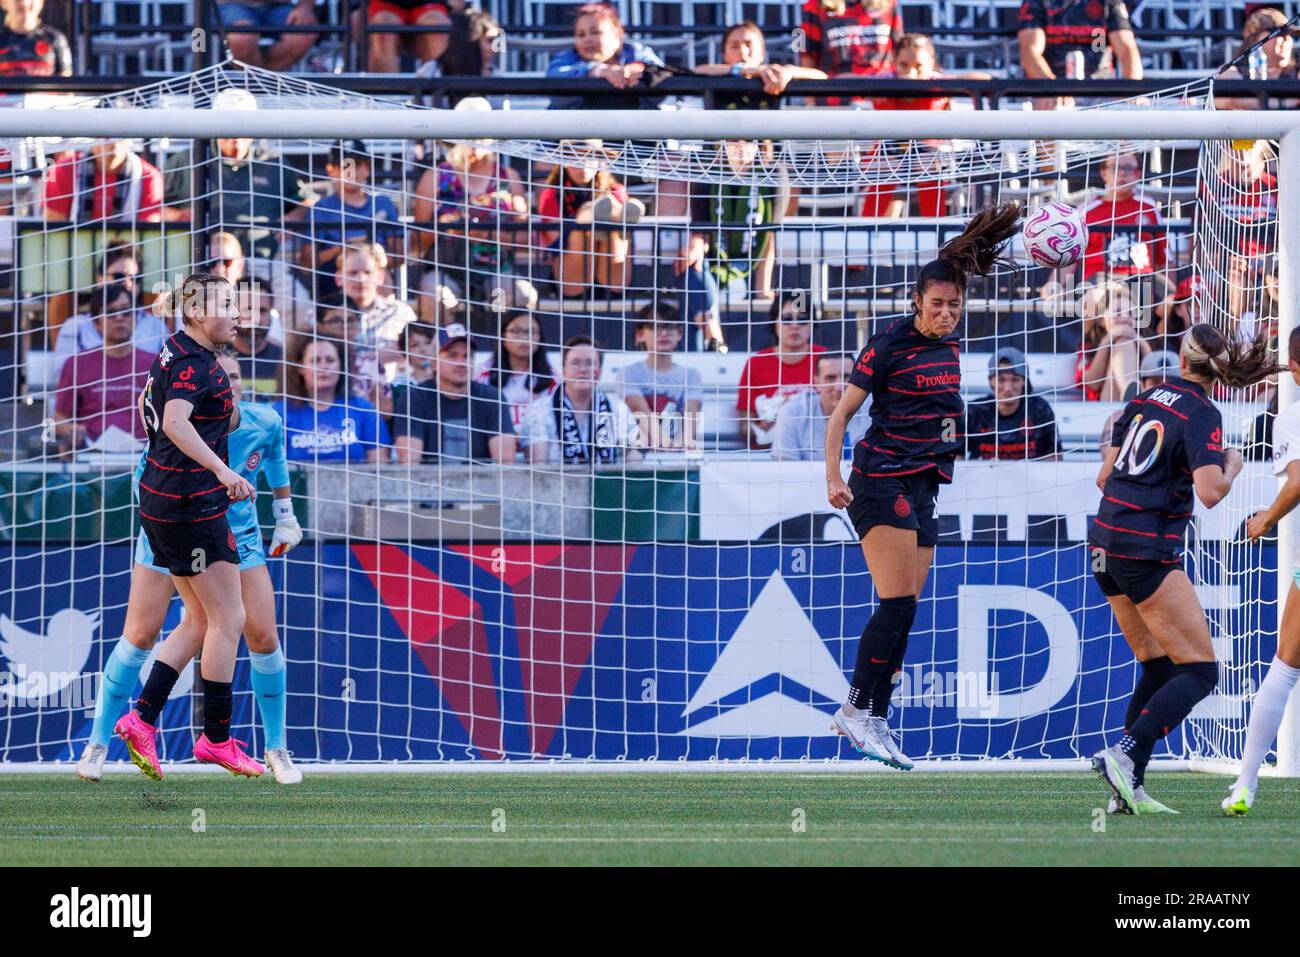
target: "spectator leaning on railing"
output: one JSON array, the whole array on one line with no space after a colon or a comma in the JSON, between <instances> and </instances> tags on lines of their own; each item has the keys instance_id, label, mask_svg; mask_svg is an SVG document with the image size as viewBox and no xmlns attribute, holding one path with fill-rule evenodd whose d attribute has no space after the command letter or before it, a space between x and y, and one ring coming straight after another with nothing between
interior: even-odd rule
<instances>
[{"instance_id":1,"label":"spectator leaning on railing","mask_svg":"<svg viewBox=\"0 0 1300 957\"><path fill-rule=\"evenodd\" d=\"M814 388L793 395L781 406L773 432L771 455L774 460L821 461L824 456L826 426L828 418L842 396L853 370L854 360L852 356L822 352L816 359ZM845 434L843 458L851 460L854 446L863 438L870 423L870 395L867 400L849 422Z\"/></svg>"},{"instance_id":2,"label":"spectator leaning on railing","mask_svg":"<svg viewBox=\"0 0 1300 957\"><path fill-rule=\"evenodd\" d=\"M0 7L4 12L4 21L0 31L0 75L51 76L72 76L72 62L69 44L62 32L40 22L45 0L0 0Z\"/></svg>"},{"instance_id":3,"label":"spectator leaning on railing","mask_svg":"<svg viewBox=\"0 0 1300 957\"><path fill-rule=\"evenodd\" d=\"M801 290L784 294L772 304L771 315L775 344L753 354L745 364L739 385L736 405L743 432L751 449L765 449L771 446L773 427L782 404L792 395L813 387L815 358L826 347L812 343L811 293Z\"/></svg>"},{"instance_id":4,"label":"spectator leaning on railing","mask_svg":"<svg viewBox=\"0 0 1300 957\"><path fill-rule=\"evenodd\" d=\"M301 337L291 344L287 369L287 396L275 406L285 424L289 460L330 463L387 461L391 441L388 427L372 404L363 398L351 395L347 387L339 349L332 340Z\"/></svg>"},{"instance_id":5,"label":"spectator leaning on railing","mask_svg":"<svg viewBox=\"0 0 1300 957\"><path fill-rule=\"evenodd\" d=\"M541 324L532 313L522 312L503 313L496 342L496 351L486 367L476 373L476 380L498 390L510 412L512 423L517 433L521 430L524 416L528 407L540 396L549 394L555 384L547 352L543 345ZM527 446L524 437L520 435L520 448Z\"/></svg>"},{"instance_id":6,"label":"spectator leaning on railing","mask_svg":"<svg viewBox=\"0 0 1300 957\"><path fill-rule=\"evenodd\" d=\"M217 0L217 10L231 54L235 59L253 66L275 71L285 71L296 65L318 39L314 33L277 33L274 28L286 26L309 26L317 23L313 0L297 0L293 2L279 2L275 0ZM272 46L263 55L260 44L262 31L273 38Z\"/></svg>"},{"instance_id":7,"label":"spectator leaning on railing","mask_svg":"<svg viewBox=\"0 0 1300 957\"><path fill-rule=\"evenodd\" d=\"M617 373L615 389L637 419L645 445L650 448L667 449L694 449L699 447L699 420L703 394L702 378L697 370L676 364L672 357L683 339L682 320L677 309L668 303L652 303L639 308L635 321L636 344L647 352L646 360L625 366Z\"/></svg>"},{"instance_id":8,"label":"spectator leaning on railing","mask_svg":"<svg viewBox=\"0 0 1300 957\"><path fill-rule=\"evenodd\" d=\"M588 3L577 8L574 26L574 46L555 55L548 64L547 77L580 78L587 77L603 79L618 90L639 85L647 67L664 68L663 60L648 46L636 40L626 39L624 28L618 13L612 6L602 3ZM552 99L551 108L586 109L636 108L650 105L636 97L579 97L568 99Z\"/></svg>"},{"instance_id":9,"label":"spectator leaning on railing","mask_svg":"<svg viewBox=\"0 0 1300 957\"><path fill-rule=\"evenodd\" d=\"M966 408L965 427L966 457L976 459L1032 460L1059 459L1062 451L1053 410L1047 400L1033 393L1023 352L1013 346L996 350L989 363L989 381L992 395L969 403Z\"/></svg>"},{"instance_id":10,"label":"spectator leaning on railing","mask_svg":"<svg viewBox=\"0 0 1300 957\"><path fill-rule=\"evenodd\" d=\"M1117 64L1124 79L1143 79L1141 58L1124 0L1024 0L1020 6L1018 39L1022 71L1028 79L1083 79L1112 76ZM1038 110L1070 105L1071 97L1046 97L1034 102Z\"/></svg>"},{"instance_id":11,"label":"spectator leaning on railing","mask_svg":"<svg viewBox=\"0 0 1300 957\"><path fill-rule=\"evenodd\" d=\"M402 389L396 398L393 420L397 459L401 463L467 464L476 461L492 461L505 465L515 461L517 449L516 436L507 407L498 391L492 387L472 380L468 336L465 326L455 324L438 328L439 348L434 377L429 383L412 385Z\"/></svg>"},{"instance_id":12,"label":"spectator leaning on railing","mask_svg":"<svg viewBox=\"0 0 1300 957\"><path fill-rule=\"evenodd\" d=\"M1242 68L1234 66L1225 69L1218 75L1224 79L1293 79L1297 78L1298 65L1294 55L1294 35L1287 26L1287 15L1274 7L1263 7L1252 12L1244 21L1242 52L1258 43L1258 57L1263 61L1246 65ZM1216 109L1259 109L1258 97L1227 98L1220 97L1215 100Z\"/></svg>"},{"instance_id":13,"label":"spectator leaning on railing","mask_svg":"<svg viewBox=\"0 0 1300 957\"><path fill-rule=\"evenodd\" d=\"M74 450L97 440L112 426L137 440L144 440L143 427L136 413L136 400L149 374L155 354L136 348L132 343L135 321L134 299L129 289L118 282L97 286L90 296L96 325L102 337L102 345L75 354L63 365L56 394L53 419L60 444Z\"/></svg>"},{"instance_id":14,"label":"spectator leaning on railing","mask_svg":"<svg viewBox=\"0 0 1300 957\"><path fill-rule=\"evenodd\" d=\"M722 40L722 63L698 65L693 72L707 76L730 76L762 80L763 92L715 93L712 102L716 109L754 109L779 108L781 95L792 80L818 80L827 78L827 74L822 70L806 66L797 66L769 62L765 39L760 27L752 21L744 21L727 28Z\"/></svg>"},{"instance_id":15,"label":"spectator leaning on railing","mask_svg":"<svg viewBox=\"0 0 1300 957\"><path fill-rule=\"evenodd\" d=\"M622 400L612 399L598 388L601 371L601 356L590 337L576 335L565 342L562 350L561 383L554 392L532 402L525 416L523 433L527 439L527 458L532 464L601 465L640 460L642 440L636 420Z\"/></svg>"}]
</instances>

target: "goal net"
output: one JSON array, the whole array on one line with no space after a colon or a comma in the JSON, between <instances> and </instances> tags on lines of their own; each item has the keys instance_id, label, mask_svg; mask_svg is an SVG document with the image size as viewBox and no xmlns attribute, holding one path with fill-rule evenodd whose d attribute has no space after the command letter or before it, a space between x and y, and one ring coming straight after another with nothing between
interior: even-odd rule
<instances>
[{"instance_id":1,"label":"goal net","mask_svg":"<svg viewBox=\"0 0 1300 957\"><path fill-rule=\"evenodd\" d=\"M157 292L192 269L219 270L237 280L244 401L273 403L284 418L294 504L307 538L270 568L288 673L289 747L305 761L847 761L855 756L830 730L875 593L851 526L826 503L819 427L868 337L909 314L916 273L977 209L1006 200L1076 204L1091 224L1088 253L1074 270L1046 271L1013 246L1019 267L970 283L961 331L967 454L939 498L940 538L893 703L906 752L947 767L1041 760L1070 767L1120 730L1137 668L1089 571L1085 544L1105 423L1189 324L1203 318L1236 335L1277 328L1277 144L1200 139L1214 106L1208 82L1077 111L1079 134L1059 140L930 138L918 113L916 140L746 138L759 114L720 112L714 139L628 137L622 114L591 114L588 135L561 139L494 138L502 103L467 140L220 138L81 139L63 134L67 110L242 112L259 133L305 109L338 111L363 129L370 110L422 109L228 64L106 99L42 101L50 135L8 139L0 263L0 373L5 411L0 461L0 764L74 760L87 738L100 669L123 629L137 527L130 478L141 451L133 422L134 352L104 346L129 339L150 358L169 329L148 308ZM1160 743L1156 760L1233 760L1241 752L1249 696L1274 648L1277 621L1276 544L1248 544L1242 523L1274 493L1265 432L1270 389L1219 395L1228 440L1250 460L1227 502L1194 518L1186 560L1210 620L1224 680L1181 731ZM1088 118L1137 107L1186 117L1187 138L1115 140L1087 134ZM188 760L198 705L191 668L162 717L164 759ZM235 678L238 736L262 746L243 653ZM864 101L825 115L902 104ZM121 274L135 271L132 294L118 298ZM454 117L490 106L470 99Z\"/></svg>"}]
</instances>

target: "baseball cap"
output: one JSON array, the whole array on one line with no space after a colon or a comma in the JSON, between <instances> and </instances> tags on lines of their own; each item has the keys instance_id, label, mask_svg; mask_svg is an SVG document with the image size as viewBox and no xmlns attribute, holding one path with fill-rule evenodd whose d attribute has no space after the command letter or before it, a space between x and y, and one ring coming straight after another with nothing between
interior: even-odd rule
<instances>
[{"instance_id":1,"label":"baseball cap","mask_svg":"<svg viewBox=\"0 0 1300 957\"><path fill-rule=\"evenodd\" d=\"M371 163L371 155L363 141L356 139L346 139L331 147L329 155L329 162L335 165L341 165L347 159Z\"/></svg>"},{"instance_id":2,"label":"baseball cap","mask_svg":"<svg viewBox=\"0 0 1300 957\"><path fill-rule=\"evenodd\" d=\"M1016 347L1007 346L999 349L991 356L989 366L989 376L992 377L1003 371L1011 372L1023 378L1027 378L1027 365L1024 353ZM1004 370L999 367L1004 362L1008 363L1010 368Z\"/></svg>"},{"instance_id":3,"label":"baseball cap","mask_svg":"<svg viewBox=\"0 0 1300 957\"><path fill-rule=\"evenodd\" d=\"M440 353L454 342L462 340L468 341L469 335L464 325L456 323L438 327L438 348Z\"/></svg>"},{"instance_id":4,"label":"baseball cap","mask_svg":"<svg viewBox=\"0 0 1300 957\"><path fill-rule=\"evenodd\" d=\"M1152 378L1166 379L1181 376L1179 356L1168 350L1158 350L1151 352L1142 359L1139 369L1139 377L1143 379Z\"/></svg>"}]
</instances>

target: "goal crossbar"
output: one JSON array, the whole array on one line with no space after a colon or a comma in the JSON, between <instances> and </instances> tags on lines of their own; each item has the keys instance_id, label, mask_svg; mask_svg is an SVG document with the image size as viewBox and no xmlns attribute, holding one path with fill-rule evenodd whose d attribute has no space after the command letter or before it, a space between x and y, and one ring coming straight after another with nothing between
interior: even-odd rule
<instances>
[{"instance_id":1,"label":"goal crossbar","mask_svg":"<svg viewBox=\"0 0 1300 957\"><path fill-rule=\"evenodd\" d=\"M0 137L122 137L328 139L553 139L590 138L666 140L719 139L912 139L920 137L997 140L1037 139L1168 140L1279 139L1300 126L1300 111L1100 110L1038 112L1026 111L635 111L519 110L486 113L432 109L273 109L255 112L186 108L89 109L69 108L0 111Z\"/></svg>"}]
</instances>

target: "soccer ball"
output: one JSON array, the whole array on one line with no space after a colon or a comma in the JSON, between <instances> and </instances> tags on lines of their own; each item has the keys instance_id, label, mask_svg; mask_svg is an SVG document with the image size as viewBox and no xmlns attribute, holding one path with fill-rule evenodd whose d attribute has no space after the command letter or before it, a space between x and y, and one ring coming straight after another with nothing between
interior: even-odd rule
<instances>
[{"instance_id":1,"label":"soccer ball","mask_svg":"<svg viewBox=\"0 0 1300 957\"><path fill-rule=\"evenodd\" d=\"M1078 210L1066 204L1053 202L1040 205L1028 215L1022 229L1022 236L1025 249L1034 262L1041 266L1055 268L1073 265L1081 259L1087 246L1087 229Z\"/></svg>"}]
</instances>

